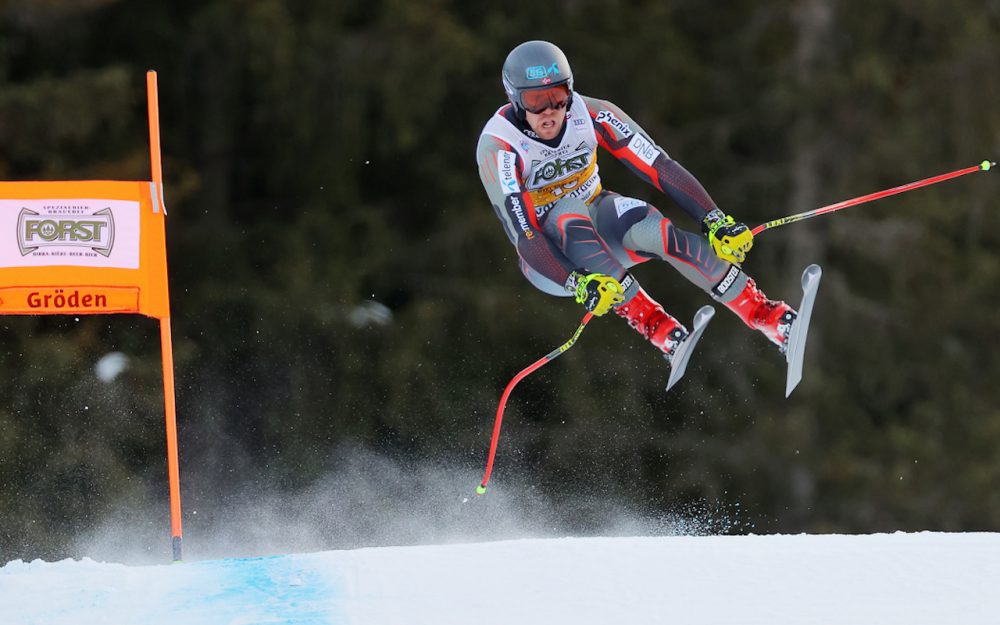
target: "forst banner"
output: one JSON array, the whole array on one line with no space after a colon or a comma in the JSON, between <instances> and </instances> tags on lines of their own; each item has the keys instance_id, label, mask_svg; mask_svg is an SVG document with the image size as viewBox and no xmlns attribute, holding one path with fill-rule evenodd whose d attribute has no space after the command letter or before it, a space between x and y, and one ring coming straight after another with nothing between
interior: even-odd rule
<instances>
[{"instance_id":1,"label":"forst banner","mask_svg":"<svg viewBox=\"0 0 1000 625\"><path fill-rule=\"evenodd\" d=\"M12 224L16 229L19 257L13 255L9 246L0 243L0 264L7 266L42 266L56 263L76 266L139 268L139 204L135 202L85 199L57 200L0 200L0 231L9 232ZM16 224L9 223L16 217ZM116 232L121 235L116 239Z\"/></svg>"},{"instance_id":2,"label":"forst banner","mask_svg":"<svg viewBox=\"0 0 1000 625\"><path fill-rule=\"evenodd\" d=\"M161 318L168 315L163 212L153 184L146 182L79 181L75 182L0 182L0 314L87 314L134 313Z\"/></svg>"}]
</instances>

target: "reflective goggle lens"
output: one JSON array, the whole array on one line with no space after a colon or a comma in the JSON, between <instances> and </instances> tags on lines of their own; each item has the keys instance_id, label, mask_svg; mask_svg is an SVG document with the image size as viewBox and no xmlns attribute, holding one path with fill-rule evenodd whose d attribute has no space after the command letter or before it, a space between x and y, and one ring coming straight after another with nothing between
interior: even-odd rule
<instances>
[{"instance_id":1,"label":"reflective goggle lens","mask_svg":"<svg viewBox=\"0 0 1000 625\"><path fill-rule=\"evenodd\" d=\"M524 108L531 113L538 114L549 108L557 110L563 109L567 106L569 99L569 88L565 85L557 85L557 86L528 90L522 92L521 97L521 102Z\"/></svg>"}]
</instances>

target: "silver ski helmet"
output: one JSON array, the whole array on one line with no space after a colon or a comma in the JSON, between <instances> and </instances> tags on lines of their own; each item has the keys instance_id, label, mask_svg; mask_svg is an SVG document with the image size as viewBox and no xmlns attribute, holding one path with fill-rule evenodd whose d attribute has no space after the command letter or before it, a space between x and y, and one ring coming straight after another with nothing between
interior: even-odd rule
<instances>
[{"instance_id":1,"label":"silver ski helmet","mask_svg":"<svg viewBox=\"0 0 1000 625\"><path fill-rule=\"evenodd\" d=\"M567 108L572 104L573 88L573 75L568 61L564 53L556 46L550 42L537 40L525 42L517 46L508 54L502 69L502 84L517 116L524 119L526 110L533 108L525 104L525 92L534 92L564 85L568 95Z\"/></svg>"}]
</instances>

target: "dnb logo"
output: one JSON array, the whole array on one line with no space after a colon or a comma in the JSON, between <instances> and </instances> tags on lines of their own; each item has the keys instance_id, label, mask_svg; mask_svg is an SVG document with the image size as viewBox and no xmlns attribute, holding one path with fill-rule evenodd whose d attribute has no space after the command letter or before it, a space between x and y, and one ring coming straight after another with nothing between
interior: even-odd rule
<instances>
[{"instance_id":1,"label":"dnb logo","mask_svg":"<svg viewBox=\"0 0 1000 625\"><path fill-rule=\"evenodd\" d=\"M551 75L560 73L556 63L553 63L549 66L530 66L526 68L526 78L529 80L538 80L540 79L547 83L551 81Z\"/></svg>"},{"instance_id":2,"label":"dnb logo","mask_svg":"<svg viewBox=\"0 0 1000 625\"><path fill-rule=\"evenodd\" d=\"M109 256L113 247L115 227L113 214L110 207L90 214L66 215L44 215L26 208L22 209L18 217L17 236L21 255L25 256L41 248L48 247L84 247L104 256Z\"/></svg>"}]
</instances>

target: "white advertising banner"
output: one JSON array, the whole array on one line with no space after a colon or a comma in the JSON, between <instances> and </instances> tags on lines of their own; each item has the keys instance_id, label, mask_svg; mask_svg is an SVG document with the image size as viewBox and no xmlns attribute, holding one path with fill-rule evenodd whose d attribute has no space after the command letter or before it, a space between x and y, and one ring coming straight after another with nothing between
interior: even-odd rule
<instances>
[{"instance_id":1,"label":"white advertising banner","mask_svg":"<svg viewBox=\"0 0 1000 625\"><path fill-rule=\"evenodd\" d=\"M77 266L84 267L138 269L140 258L140 202L134 201L96 199L0 199L0 267Z\"/></svg>"}]
</instances>

